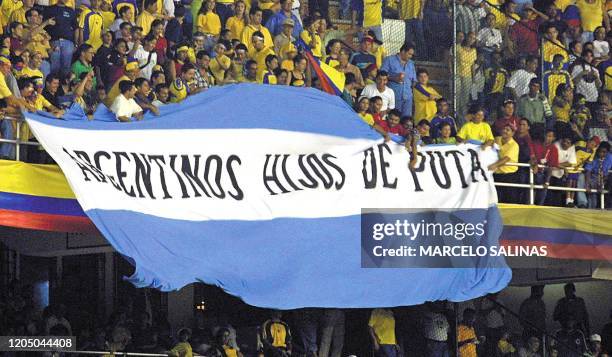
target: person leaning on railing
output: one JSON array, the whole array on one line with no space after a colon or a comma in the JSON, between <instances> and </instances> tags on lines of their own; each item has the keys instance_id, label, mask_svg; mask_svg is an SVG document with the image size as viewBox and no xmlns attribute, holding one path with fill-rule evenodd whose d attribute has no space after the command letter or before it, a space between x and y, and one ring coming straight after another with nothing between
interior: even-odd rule
<instances>
[{"instance_id":1,"label":"person leaning on railing","mask_svg":"<svg viewBox=\"0 0 612 357\"><path fill-rule=\"evenodd\" d=\"M500 136L495 139L496 144L499 146L499 160L492 164L487 168L491 171L494 171L494 178L495 182L515 183L519 183L518 167L505 164L510 163L517 163L519 158L519 146L513 138L517 128L513 123L507 123L503 128ZM515 189L507 187L497 187L499 202L513 203L517 203Z\"/></svg>"},{"instance_id":2,"label":"person leaning on railing","mask_svg":"<svg viewBox=\"0 0 612 357\"><path fill-rule=\"evenodd\" d=\"M4 56L0 56L0 99L4 100L9 108L22 109L27 109L32 111L36 111L33 105L28 103L22 98L18 98L12 93L8 87L5 77L7 75L10 73L12 66L11 62L8 58Z\"/></svg>"},{"instance_id":3,"label":"person leaning on railing","mask_svg":"<svg viewBox=\"0 0 612 357\"><path fill-rule=\"evenodd\" d=\"M535 176L534 180L536 184L544 186L544 189L536 191L536 198L535 203L539 205L543 205L546 199L547 193L547 189L550 184L550 180L552 172L552 168L558 166L558 153L557 148L554 143L556 139L555 132L553 129L546 130L543 124L534 124L531 137L532 141L530 149L531 155L531 159L530 164Z\"/></svg>"},{"instance_id":4,"label":"person leaning on railing","mask_svg":"<svg viewBox=\"0 0 612 357\"><path fill-rule=\"evenodd\" d=\"M589 208L598 208L598 196L597 192L601 192L607 185L610 189L610 171L612 168L612 155L610 152L610 144L607 142L603 142L599 146L596 152L594 161L585 164L585 186L588 197Z\"/></svg>"}]
</instances>

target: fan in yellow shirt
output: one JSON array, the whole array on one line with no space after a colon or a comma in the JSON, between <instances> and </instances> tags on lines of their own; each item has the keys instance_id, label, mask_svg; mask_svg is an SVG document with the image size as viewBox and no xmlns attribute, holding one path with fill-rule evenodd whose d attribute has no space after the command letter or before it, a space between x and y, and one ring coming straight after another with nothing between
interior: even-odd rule
<instances>
[{"instance_id":1,"label":"fan in yellow shirt","mask_svg":"<svg viewBox=\"0 0 612 357\"><path fill-rule=\"evenodd\" d=\"M272 47L265 46L262 33L258 31L253 34L252 37L251 42L254 46L248 51L249 58L255 60L258 65L258 70L261 71L265 68L265 58L270 54L275 54L274 49L273 51Z\"/></svg>"},{"instance_id":2,"label":"fan in yellow shirt","mask_svg":"<svg viewBox=\"0 0 612 357\"><path fill-rule=\"evenodd\" d=\"M364 4L363 27L367 28L381 26L382 24L382 0L363 0Z\"/></svg>"},{"instance_id":3,"label":"fan in yellow shirt","mask_svg":"<svg viewBox=\"0 0 612 357\"><path fill-rule=\"evenodd\" d=\"M143 11L137 16L136 21L136 26L143 28L143 36L145 36L150 32L152 22L157 18L154 14L157 14L158 8L158 4L157 0L145 0L145 7Z\"/></svg>"},{"instance_id":4,"label":"fan in yellow shirt","mask_svg":"<svg viewBox=\"0 0 612 357\"><path fill-rule=\"evenodd\" d=\"M4 24L10 24L10 19L13 12L18 9L24 6L21 0L3 0L1 4L0 5L0 21Z\"/></svg>"},{"instance_id":5,"label":"fan in yellow shirt","mask_svg":"<svg viewBox=\"0 0 612 357\"><path fill-rule=\"evenodd\" d=\"M300 35L301 39L309 46L313 55L314 56L320 59L322 56L322 41L320 37L317 33L319 30L320 24L320 20L310 17L308 17L303 20L304 28Z\"/></svg>"},{"instance_id":6,"label":"fan in yellow shirt","mask_svg":"<svg viewBox=\"0 0 612 357\"><path fill-rule=\"evenodd\" d=\"M267 47L273 47L274 45L272 37L269 31L266 27L261 24L263 17L262 10L256 7L252 7L250 11L250 23L244 29L241 35L240 39L242 43L246 45L251 54L253 47L252 41L252 37L255 32L260 32L263 38L264 44Z\"/></svg>"},{"instance_id":7,"label":"fan in yellow shirt","mask_svg":"<svg viewBox=\"0 0 612 357\"><path fill-rule=\"evenodd\" d=\"M429 78L428 71L422 68L417 70L417 78L418 82L413 89L413 96L415 105L414 118L418 121L425 119L431 122L437 111L436 100L441 98L440 94L432 87L428 85Z\"/></svg>"},{"instance_id":8,"label":"fan in yellow shirt","mask_svg":"<svg viewBox=\"0 0 612 357\"><path fill-rule=\"evenodd\" d=\"M103 18L99 9L99 5L102 0L91 0L91 8L83 7L79 20L79 34L80 42L91 45L95 51L102 45L102 40Z\"/></svg>"},{"instance_id":9,"label":"fan in yellow shirt","mask_svg":"<svg viewBox=\"0 0 612 357\"><path fill-rule=\"evenodd\" d=\"M227 21L225 27L227 29L230 31L230 37L233 41L235 39L240 40L243 31L247 22L246 5L243 0L237 0L234 5L235 12L234 16L230 17Z\"/></svg>"},{"instance_id":10,"label":"fan in yellow shirt","mask_svg":"<svg viewBox=\"0 0 612 357\"><path fill-rule=\"evenodd\" d=\"M219 16L214 12L215 4L215 0L207 0L203 5L197 18L196 27L196 32L201 32L215 36L219 36L221 29L221 21Z\"/></svg>"},{"instance_id":11,"label":"fan in yellow shirt","mask_svg":"<svg viewBox=\"0 0 612 357\"><path fill-rule=\"evenodd\" d=\"M32 0L23 0L23 6L22 6L18 8L13 11L9 18L9 23L16 22L17 22L21 23L25 25L27 21L25 14L28 10L32 9L36 1Z\"/></svg>"},{"instance_id":12,"label":"fan in yellow shirt","mask_svg":"<svg viewBox=\"0 0 612 357\"><path fill-rule=\"evenodd\" d=\"M380 349L380 345L395 345L397 344L395 332L395 319L392 311L388 309L374 309L371 313L368 325L371 338L376 350Z\"/></svg>"},{"instance_id":13,"label":"fan in yellow shirt","mask_svg":"<svg viewBox=\"0 0 612 357\"><path fill-rule=\"evenodd\" d=\"M485 146L492 146L494 142L494 139L490 125L484 121L485 116L484 111L481 107L473 107L468 111L468 115L472 118L470 122L465 123L461 128L457 134L459 141L463 142L472 140L480 142Z\"/></svg>"},{"instance_id":14,"label":"fan in yellow shirt","mask_svg":"<svg viewBox=\"0 0 612 357\"><path fill-rule=\"evenodd\" d=\"M221 40L215 45L214 50L216 54L216 57L211 59L210 62L209 67L212 73L215 78L215 82L219 84L223 84L226 76L226 72L230 69L232 64L232 60L225 54L227 50L230 45L227 41Z\"/></svg>"}]
</instances>

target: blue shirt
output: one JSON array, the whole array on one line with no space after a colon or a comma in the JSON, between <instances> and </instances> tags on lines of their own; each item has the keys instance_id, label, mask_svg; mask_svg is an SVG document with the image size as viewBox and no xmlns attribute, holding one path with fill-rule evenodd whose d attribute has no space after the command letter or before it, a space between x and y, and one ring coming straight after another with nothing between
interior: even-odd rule
<instances>
[{"instance_id":1,"label":"blue shirt","mask_svg":"<svg viewBox=\"0 0 612 357\"><path fill-rule=\"evenodd\" d=\"M456 128L454 119L451 116L441 117L437 114L430 123L430 135L433 140L439 137L442 124L446 123L450 124L451 130L451 137L456 135Z\"/></svg>"},{"instance_id":2,"label":"blue shirt","mask_svg":"<svg viewBox=\"0 0 612 357\"><path fill-rule=\"evenodd\" d=\"M367 67L371 64L376 64L376 57L369 53L359 52L354 52L350 60L351 64L352 64L359 68L361 72L363 77L365 78L368 76L365 72Z\"/></svg>"},{"instance_id":3,"label":"blue shirt","mask_svg":"<svg viewBox=\"0 0 612 357\"><path fill-rule=\"evenodd\" d=\"M393 55L385 58L382 65L381 70L388 72L390 76L396 76L401 73L404 73L404 79L403 83L399 83L389 80L387 85L393 90L396 95L396 98L400 98L404 100L412 98L412 87L416 80L416 71L414 63L411 59L403 65L401 61L399 55Z\"/></svg>"},{"instance_id":4,"label":"blue shirt","mask_svg":"<svg viewBox=\"0 0 612 357\"><path fill-rule=\"evenodd\" d=\"M608 176L608 172L612 169L612 153L608 153L604 160L602 160L596 157L593 161L587 163L584 168L586 172L585 174L591 175L590 179L591 187L595 188L599 188L598 177L602 173L604 185Z\"/></svg>"},{"instance_id":5,"label":"blue shirt","mask_svg":"<svg viewBox=\"0 0 612 357\"><path fill-rule=\"evenodd\" d=\"M64 6L55 5L46 7L44 11L44 19L47 20L51 18L55 19L56 24L45 28L53 41L61 39L72 41L74 40L74 34L75 30L78 26L76 12L72 8Z\"/></svg>"},{"instance_id":6,"label":"blue shirt","mask_svg":"<svg viewBox=\"0 0 612 357\"><path fill-rule=\"evenodd\" d=\"M274 37L281 33L283 28L283 23L287 17L282 10L277 13L271 16L266 23L265 26L270 32L273 38ZM294 26L293 28L292 35L295 39L299 38L302 31L302 28L301 24L295 15L291 12L291 18L294 22Z\"/></svg>"}]
</instances>

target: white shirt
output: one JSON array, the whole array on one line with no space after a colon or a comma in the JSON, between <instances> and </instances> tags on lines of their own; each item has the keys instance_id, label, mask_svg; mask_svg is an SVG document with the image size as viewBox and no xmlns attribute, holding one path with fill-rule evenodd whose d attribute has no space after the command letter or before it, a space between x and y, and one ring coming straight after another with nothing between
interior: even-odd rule
<instances>
[{"instance_id":1,"label":"white shirt","mask_svg":"<svg viewBox=\"0 0 612 357\"><path fill-rule=\"evenodd\" d=\"M517 98L519 98L529 92L529 84L532 79L538 76L534 73L529 72L523 69L520 69L513 72L506 86L506 87L511 88L516 92Z\"/></svg>"},{"instance_id":2,"label":"white shirt","mask_svg":"<svg viewBox=\"0 0 612 357\"><path fill-rule=\"evenodd\" d=\"M174 17L175 6L174 1L175 0L163 0L163 7L166 12L170 17Z\"/></svg>"},{"instance_id":3,"label":"white shirt","mask_svg":"<svg viewBox=\"0 0 612 357\"><path fill-rule=\"evenodd\" d=\"M477 40L479 44L488 47L492 47L496 46L501 47L502 41L502 37L501 33L498 29L492 28L482 28L477 35Z\"/></svg>"},{"instance_id":4,"label":"white shirt","mask_svg":"<svg viewBox=\"0 0 612 357\"><path fill-rule=\"evenodd\" d=\"M594 40L593 43L593 49L594 47L593 53L595 58L606 57L608 56L609 52L609 43L606 41Z\"/></svg>"},{"instance_id":5,"label":"white shirt","mask_svg":"<svg viewBox=\"0 0 612 357\"><path fill-rule=\"evenodd\" d=\"M134 58L138 61L138 64L140 68L140 77L145 78L148 80L150 79L153 71L153 67L157 64L157 53L154 51L149 52L145 51L141 45L134 54ZM149 59L149 55L151 55L150 62Z\"/></svg>"},{"instance_id":6,"label":"white shirt","mask_svg":"<svg viewBox=\"0 0 612 357\"><path fill-rule=\"evenodd\" d=\"M135 114L143 111L143 109L137 104L133 98L128 100L123 94L116 97L110 109L112 112L116 114L117 120L120 117L126 117L131 118Z\"/></svg>"},{"instance_id":7,"label":"white shirt","mask_svg":"<svg viewBox=\"0 0 612 357\"><path fill-rule=\"evenodd\" d=\"M576 92L585 96L587 102L597 102L599 94L597 85L596 80L590 83L586 81L583 76L580 80L576 80L576 77L582 72L586 70L591 72L595 77L599 79L599 72L595 68L588 64L582 64L580 65L575 65L573 70L571 76L574 81L576 88Z\"/></svg>"},{"instance_id":8,"label":"white shirt","mask_svg":"<svg viewBox=\"0 0 612 357\"><path fill-rule=\"evenodd\" d=\"M364 97L371 98L376 96L380 96L382 98L383 104L381 111L395 109L395 95L392 89L388 87L385 87L385 91L381 92L377 89L376 84L370 84L365 86L361 94Z\"/></svg>"},{"instance_id":9,"label":"white shirt","mask_svg":"<svg viewBox=\"0 0 612 357\"><path fill-rule=\"evenodd\" d=\"M558 142L556 142L555 145L558 151L558 160L559 164L566 163L576 164L577 162L576 155L575 146L572 145L568 150L563 150ZM563 177L564 170L560 169L552 169L552 176L559 178Z\"/></svg>"}]
</instances>

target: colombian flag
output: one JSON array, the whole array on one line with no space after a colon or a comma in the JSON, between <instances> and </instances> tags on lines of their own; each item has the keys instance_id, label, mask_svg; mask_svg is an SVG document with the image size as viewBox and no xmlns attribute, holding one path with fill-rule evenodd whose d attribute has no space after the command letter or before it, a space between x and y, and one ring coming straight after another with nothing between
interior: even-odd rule
<instances>
[{"instance_id":1,"label":"colombian flag","mask_svg":"<svg viewBox=\"0 0 612 357\"><path fill-rule=\"evenodd\" d=\"M341 95L344 89L345 77L343 73L321 61L313 55L310 47L301 39L296 40L296 48L303 48L303 54L307 59L320 81L322 89L326 92L333 95Z\"/></svg>"},{"instance_id":2,"label":"colombian flag","mask_svg":"<svg viewBox=\"0 0 612 357\"><path fill-rule=\"evenodd\" d=\"M0 160L0 225L14 227L49 231L83 233L94 232L98 230L85 214L76 199L61 170L55 165L41 165L12 161Z\"/></svg>"}]
</instances>

